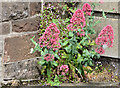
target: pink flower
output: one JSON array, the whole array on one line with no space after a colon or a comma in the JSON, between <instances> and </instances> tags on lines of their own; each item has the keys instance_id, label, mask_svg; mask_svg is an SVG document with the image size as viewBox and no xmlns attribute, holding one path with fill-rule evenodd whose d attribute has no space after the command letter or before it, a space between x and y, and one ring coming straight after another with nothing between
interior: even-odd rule
<instances>
[{"instance_id":1,"label":"pink flower","mask_svg":"<svg viewBox=\"0 0 120 88\"><path fill-rule=\"evenodd\" d=\"M85 32L84 32L80 34L80 37L85 36Z\"/></svg>"},{"instance_id":2,"label":"pink flower","mask_svg":"<svg viewBox=\"0 0 120 88\"><path fill-rule=\"evenodd\" d=\"M98 48L97 47L95 51L100 54L104 54L105 52L103 48L101 47Z\"/></svg>"},{"instance_id":3,"label":"pink flower","mask_svg":"<svg viewBox=\"0 0 120 88\"><path fill-rule=\"evenodd\" d=\"M96 39L96 44L99 45L106 45L106 43L108 47L112 47L114 38L114 34L113 29L111 25L107 25L107 26L103 28Z\"/></svg>"},{"instance_id":4,"label":"pink flower","mask_svg":"<svg viewBox=\"0 0 120 88\"><path fill-rule=\"evenodd\" d=\"M79 37L85 36L85 33L83 29L82 28L80 32L81 33L77 32L77 36L81 36Z\"/></svg>"},{"instance_id":5,"label":"pink flower","mask_svg":"<svg viewBox=\"0 0 120 88\"><path fill-rule=\"evenodd\" d=\"M77 24L76 25L82 28L85 26L85 17L83 11L81 9L77 9L79 10L76 10L71 19L70 18L70 22L73 24Z\"/></svg>"},{"instance_id":6,"label":"pink flower","mask_svg":"<svg viewBox=\"0 0 120 88\"><path fill-rule=\"evenodd\" d=\"M67 27L68 31L73 31L74 30L73 25L74 24L69 24Z\"/></svg>"},{"instance_id":7,"label":"pink flower","mask_svg":"<svg viewBox=\"0 0 120 88\"><path fill-rule=\"evenodd\" d=\"M55 23L51 23L47 28L44 33L39 39L40 48L41 47L47 47L48 49L53 48L53 50L59 50L57 49L61 47L59 41L60 37L59 39L59 34L60 32Z\"/></svg>"},{"instance_id":8,"label":"pink flower","mask_svg":"<svg viewBox=\"0 0 120 88\"><path fill-rule=\"evenodd\" d=\"M62 74L67 73L69 69L68 66L69 65L62 65L60 68L60 69L62 72Z\"/></svg>"},{"instance_id":9,"label":"pink flower","mask_svg":"<svg viewBox=\"0 0 120 88\"><path fill-rule=\"evenodd\" d=\"M100 48L97 48L96 51L97 53L102 54L105 52L103 48L102 49L101 45L107 45L108 47L112 47L113 46L114 34L113 29L111 25L108 25L102 29L95 41L97 45L100 45Z\"/></svg>"},{"instance_id":10,"label":"pink flower","mask_svg":"<svg viewBox=\"0 0 120 88\"><path fill-rule=\"evenodd\" d=\"M54 59L54 55L50 54L46 54L44 57L44 60L48 61L52 61Z\"/></svg>"},{"instance_id":11,"label":"pink flower","mask_svg":"<svg viewBox=\"0 0 120 88\"><path fill-rule=\"evenodd\" d=\"M86 3L83 5L83 9L82 9L86 14L87 15L91 16L91 8L90 4Z\"/></svg>"},{"instance_id":12,"label":"pink flower","mask_svg":"<svg viewBox=\"0 0 120 88\"><path fill-rule=\"evenodd\" d=\"M100 4L104 3L104 0L100 0L99 3L102 3Z\"/></svg>"},{"instance_id":13,"label":"pink flower","mask_svg":"<svg viewBox=\"0 0 120 88\"><path fill-rule=\"evenodd\" d=\"M63 73L61 74L65 76L65 72L61 72Z\"/></svg>"}]
</instances>

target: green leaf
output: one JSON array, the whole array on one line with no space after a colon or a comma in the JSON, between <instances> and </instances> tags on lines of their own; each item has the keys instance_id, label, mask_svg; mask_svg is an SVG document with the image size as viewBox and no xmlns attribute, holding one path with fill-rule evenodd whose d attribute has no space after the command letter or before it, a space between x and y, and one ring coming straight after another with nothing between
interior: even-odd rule
<instances>
[{"instance_id":1,"label":"green leaf","mask_svg":"<svg viewBox=\"0 0 120 88\"><path fill-rule=\"evenodd\" d=\"M52 19L53 24L54 23L57 23L59 21L56 19Z\"/></svg>"},{"instance_id":2,"label":"green leaf","mask_svg":"<svg viewBox=\"0 0 120 88\"><path fill-rule=\"evenodd\" d=\"M30 40L32 41L35 46L39 45L33 40L35 37L34 35Z\"/></svg>"},{"instance_id":3,"label":"green leaf","mask_svg":"<svg viewBox=\"0 0 120 88\"><path fill-rule=\"evenodd\" d=\"M66 18L65 22L69 22L71 20L68 18Z\"/></svg>"},{"instance_id":4,"label":"green leaf","mask_svg":"<svg viewBox=\"0 0 120 88\"><path fill-rule=\"evenodd\" d=\"M41 18L44 16L40 15Z\"/></svg>"},{"instance_id":5,"label":"green leaf","mask_svg":"<svg viewBox=\"0 0 120 88\"><path fill-rule=\"evenodd\" d=\"M91 60L89 63L90 66L94 66Z\"/></svg>"},{"instance_id":6,"label":"green leaf","mask_svg":"<svg viewBox=\"0 0 120 88\"><path fill-rule=\"evenodd\" d=\"M85 65L86 68L88 66L88 62L86 62Z\"/></svg>"},{"instance_id":7,"label":"green leaf","mask_svg":"<svg viewBox=\"0 0 120 88\"><path fill-rule=\"evenodd\" d=\"M66 5L62 8L65 10L67 10L67 5Z\"/></svg>"},{"instance_id":8,"label":"green leaf","mask_svg":"<svg viewBox=\"0 0 120 88\"><path fill-rule=\"evenodd\" d=\"M113 9L108 12L113 12L115 10Z\"/></svg>"},{"instance_id":9,"label":"green leaf","mask_svg":"<svg viewBox=\"0 0 120 88\"><path fill-rule=\"evenodd\" d=\"M47 51L46 47L44 51L45 55L48 54L48 49Z\"/></svg>"},{"instance_id":10,"label":"green leaf","mask_svg":"<svg viewBox=\"0 0 120 88\"><path fill-rule=\"evenodd\" d=\"M78 49L82 49L82 45L81 47L80 43L77 43L77 47Z\"/></svg>"},{"instance_id":11,"label":"green leaf","mask_svg":"<svg viewBox=\"0 0 120 88\"><path fill-rule=\"evenodd\" d=\"M58 63L54 61L53 62L52 64L55 66L58 66Z\"/></svg>"},{"instance_id":12,"label":"green leaf","mask_svg":"<svg viewBox=\"0 0 120 88\"><path fill-rule=\"evenodd\" d=\"M71 8L68 9L73 13L76 12Z\"/></svg>"},{"instance_id":13,"label":"green leaf","mask_svg":"<svg viewBox=\"0 0 120 88\"><path fill-rule=\"evenodd\" d=\"M89 52L86 48L83 52L85 55L85 56L89 56L90 53Z\"/></svg>"},{"instance_id":14,"label":"green leaf","mask_svg":"<svg viewBox=\"0 0 120 88\"><path fill-rule=\"evenodd\" d=\"M66 46L68 43L67 39L63 44L63 46Z\"/></svg>"},{"instance_id":15,"label":"green leaf","mask_svg":"<svg viewBox=\"0 0 120 88\"><path fill-rule=\"evenodd\" d=\"M84 58L84 61L88 61L88 58Z\"/></svg>"},{"instance_id":16,"label":"green leaf","mask_svg":"<svg viewBox=\"0 0 120 88\"><path fill-rule=\"evenodd\" d=\"M70 45L66 47L65 46L65 50L69 53L71 52L71 46Z\"/></svg>"},{"instance_id":17,"label":"green leaf","mask_svg":"<svg viewBox=\"0 0 120 88\"><path fill-rule=\"evenodd\" d=\"M54 52L52 51L50 51L50 54L54 54Z\"/></svg>"},{"instance_id":18,"label":"green leaf","mask_svg":"<svg viewBox=\"0 0 120 88\"><path fill-rule=\"evenodd\" d=\"M40 44L38 44L33 40L35 37L34 35L30 40L32 41L35 46L35 47L32 53L34 53L38 50L40 52L42 50L39 45Z\"/></svg>"},{"instance_id":19,"label":"green leaf","mask_svg":"<svg viewBox=\"0 0 120 88\"><path fill-rule=\"evenodd\" d=\"M104 10L102 13L104 18L106 19L106 16Z\"/></svg>"},{"instance_id":20,"label":"green leaf","mask_svg":"<svg viewBox=\"0 0 120 88\"><path fill-rule=\"evenodd\" d=\"M98 22L97 20L94 24L94 26L99 23L100 23L102 22L98 20Z\"/></svg>"},{"instance_id":21,"label":"green leaf","mask_svg":"<svg viewBox=\"0 0 120 88\"><path fill-rule=\"evenodd\" d=\"M79 62L78 67L77 69L76 69L80 75L84 76L84 71L82 66Z\"/></svg>"},{"instance_id":22,"label":"green leaf","mask_svg":"<svg viewBox=\"0 0 120 88\"><path fill-rule=\"evenodd\" d=\"M92 46L96 44L94 40L89 44Z\"/></svg>"},{"instance_id":23,"label":"green leaf","mask_svg":"<svg viewBox=\"0 0 120 88\"><path fill-rule=\"evenodd\" d=\"M56 57L58 59L60 59L60 57L56 54L53 56Z\"/></svg>"},{"instance_id":24,"label":"green leaf","mask_svg":"<svg viewBox=\"0 0 120 88\"><path fill-rule=\"evenodd\" d=\"M46 68L46 66L43 66L41 70L41 74L44 74L44 72Z\"/></svg>"},{"instance_id":25,"label":"green leaf","mask_svg":"<svg viewBox=\"0 0 120 88\"><path fill-rule=\"evenodd\" d=\"M77 59L78 63L81 63L83 60L81 56L82 55L78 53L78 55Z\"/></svg>"},{"instance_id":26,"label":"green leaf","mask_svg":"<svg viewBox=\"0 0 120 88\"><path fill-rule=\"evenodd\" d=\"M58 82L59 80L57 75L55 75L54 82Z\"/></svg>"},{"instance_id":27,"label":"green leaf","mask_svg":"<svg viewBox=\"0 0 120 88\"><path fill-rule=\"evenodd\" d=\"M38 64L43 65L45 64L45 61L42 61L42 60L38 62Z\"/></svg>"},{"instance_id":28,"label":"green leaf","mask_svg":"<svg viewBox=\"0 0 120 88\"><path fill-rule=\"evenodd\" d=\"M73 37L73 32L69 31L69 37Z\"/></svg>"},{"instance_id":29,"label":"green leaf","mask_svg":"<svg viewBox=\"0 0 120 88\"><path fill-rule=\"evenodd\" d=\"M72 71L72 76L74 79L75 72L75 68L72 64L68 63L70 67L70 68L73 72Z\"/></svg>"},{"instance_id":30,"label":"green leaf","mask_svg":"<svg viewBox=\"0 0 120 88\"><path fill-rule=\"evenodd\" d=\"M35 53L37 50L36 46L35 48L34 48L32 53Z\"/></svg>"},{"instance_id":31,"label":"green leaf","mask_svg":"<svg viewBox=\"0 0 120 88\"><path fill-rule=\"evenodd\" d=\"M46 54L42 51L41 50L41 55L44 56Z\"/></svg>"}]
</instances>

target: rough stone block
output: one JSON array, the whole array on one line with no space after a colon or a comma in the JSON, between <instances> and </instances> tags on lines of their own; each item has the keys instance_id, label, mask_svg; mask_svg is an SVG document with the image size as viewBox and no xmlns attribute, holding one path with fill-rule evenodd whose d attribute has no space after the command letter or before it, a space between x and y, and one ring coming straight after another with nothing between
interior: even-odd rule
<instances>
[{"instance_id":1,"label":"rough stone block","mask_svg":"<svg viewBox=\"0 0 120 88\"><path fill-rule=\"evenodd\" d=\"M3 43L4 42L0 41L0 54L2 54L3 48Z\"/></svg>"},{"instance_id":2,"label":"rough stone block","mask_svg":"<svg viewBox=\"0 0 120 88\"><path fill-rule=\"evenodd\" d=\"M41 11L41 2L30 2L30 15L32 16L36 14L39 14Z\"/></svg>"},{"instance_id":3,"label":"rough stone block","mask_svg":"<svg viewBox=\"0 0 120 88\"><path fill-rule=\"evenodd\" d=\"M35 17L33 18L24 19L15 21L12 22L12 31L15 32L22 32L35 31L39 30L39 17Z\"/></svg>"},{"instance_id":4,"label":"rough stone block","mask_svg":"<svg viewBox=\"0 0 120 88\"><path fill-rule=\"evenodd\" d=\"M25 34L27 35L17 36L5 38L4 47L4 63L9 62L13 62L22 60L31 58L35 57L40 53L37 53L37 52L33 54L32 52L31 54L31 48L34 48L34 44L32 43L30 39L32 38L32 35L36 35L35 41L37 41L38 37L38 34Z\"/></svg>"},{"instance_id":5,"label":"rough stone block","mask_svg":"<svg viewBox=\"0 0 120 88\"><path fill-rule=\"evenodd\" d=\"M0 35L3 35L11 33L10 32L10 26L9 22L3 22L5 23L0 23Z\"/></svg>"},{"instance_id":6,"label":"rough stone block","mask_svg":"<svg viewBox=\"0 0 120 88\"><path fill-rule=\"evenodd\" d=\"M118 44L120 43L120 41L118 41L118 35L119 37L118 30L119 30L118 27L119 26L118 23L118 19L108 18L106 19L101 17L97 17L96 16L95 21L99 20L102 22L98 24L94 27L97 33L96 36L95 34L93 38L95 39L100 32L103 28L104 27L108 25L111 25L113 27L114 35L114 40L113 47L109 48L106 48L105 50L105 54L103 56L113 57L118 58L118 51L119 51L118 47L120 47Z\"/></svg>"},{"instance_id":7,"label":"rough stone block","mask_svg":"<svg viewBox=\"0 0 120 88\"><path fill-rule=\"evenodd\" d=\"M2 20L2 2L0 2L0 23Z\"/></svg>"},{"instance_id":8,"label":"rough stone block","mask_svg":"<svg viewBox=\"0 0 120 88\"><path fill-rule=\"evenodd\" d=\"M32 58L34 59L29 59L16 62L8 63L3 65L4 67L4 73L3 71L4 75L4 79L32 79L39 78L40 77L40 73L41 67L38 63L39 60L40 62L40 59L38 58Z\"/></svg>"},{"instance_id":9,"label":"rough stone block","mask_svg":"<svg viewBox=\"0 0 120 88\"><path fill-rule=\"evenodd\" d=\"M29 2L3 2L2 5L2 19L3 21L13 19L17 19L24 18L29 16L29 12L28 7Z\"/></svg>"},{"instance_id":10,"label":"rough stone block","mask_svg":"<svg viewBox=\"0 0 120 88\"><path fill-rule=\"evenodd\" d=\"M119 15L118 24L118 42L119 40L118 47L118 54L119 56L118 57L120 58L120 17ZM119 66L120 66L120 65L119 64Z\"/></svg>"},{"instance_id":11,"label":"rough stone block","mask_svg":"<svg viewBox=\"0 0 120 88\"><path fill-rule=\"evenodd\" d=\"M104 12L108 12L112 10L114 11L112 13L120 13L120 11L118 9L120 5L118 2L115 2L113 1L113 2L105 2L96 6L95 9L96 11L104 11ZM97 4L98 4L98 1ZM114 10L113 10L114 9Z\"/></svg>"},{"instance_id":12,"label":"rough stone block","mask_svg":"<svg viewBox=\"0 0 120 88\"><path fill-rule=\"evenodd\" d=\"M113 2L103 2L104 3L94 2L94 0L92 0L93 2L86 1L89 2L90 4L95 3L96 4L95 9L94 9L95 11L104 11L104 12L110 12L111 11L111 13L120 13L120 10L119 7L120 7L120 3L118 2L119 0L115 2L113 1ZM82 8L83 3L85 3L85 1L84 2L82 2L82 4L81 3L79 3L78 8ZM113 11L111 11L112 9ZM113 9L114 9L114 10Z\"/></svg>"}]
</instances>

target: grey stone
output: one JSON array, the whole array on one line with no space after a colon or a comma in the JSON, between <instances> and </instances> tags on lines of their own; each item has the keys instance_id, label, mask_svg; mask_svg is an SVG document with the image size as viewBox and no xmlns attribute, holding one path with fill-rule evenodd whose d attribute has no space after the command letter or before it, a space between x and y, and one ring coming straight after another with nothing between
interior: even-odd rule
<instances>
[{"instance_id":1,"label":"grey stone","mask_svg":"<svg viewBox=\"0 0 120 88\"><path fill-rule=\"evenodd\" d=\"M4 64L4 69L5 67L4 72L4 80L9 78L16 79L32 79L40 77L39 69L40 70L41 70L41 66L38 64L38 60L39 61L41 60L38 58L32 58L34 59L21 60L23 61L8 63Z\"/></svg>"},{"instance_id":2,"label":"grey stone","mask_svg":"<svg viewBox=\"0 0 120 88\"><path fill-rule=\"evenodd\" d=\"M13 19L16 19L25 18L29 16L28 3L30 2L3 2L2 5L2 21Z\"/></svg>"},{"instance_id":3,"label":"grey stone","mask_svg":"<svg viewBox=\"0 0 120 88\"><path fill-rule=\"evenodd\" d=\"M104 12L109 12L109 11L113 10L112 13L120 13L118 9L119 8L120 4L118 4L118 2L104 2L105 3L99 4L99 2L96 3L99 4L99 5L96 6L95 8L96 11L104 11ZM114 9L114 10L113 10Z\"/></svg>"},{"instance_id":4,"label":"grey stone","mask_svg":"<svg viewBox=\"0 0 120 88\"><path fill-rule=\"evenodd\" d=\"M2 62L2 57L0 55L0 84L3 80L2 73L2 65L1 60Z\"/></svg>"},{"instance_id":5,"label":"grey stone","mask_svg":"<svg viewBox=\"0 0 120 88\"><path fill-rule=\"evenodd\" d=\"M10 23L8 22L2 22L4 23L0 23L0 35L3 35L11 33L10 32Z\"/></svg>"},{"instance_id":6,"label":"grey stone","mask_svg":"<svg viewBox=\"0 0 120 88\"><path fill-rule=\"evenodd\" d=\"M33 17L35 18L22 19L22 20L13 21L12 24L12 31L15 32L22 32L35 31L39 30L39 22L40 24L39 19L41 18L37 17Z\"/></svg>"},{"instance_id":7,"label":"grey stone","mask_svg":"<svg viewBox=\"0 0 120 88\"><path fill-rule=\"evenodd\" d=\"M4 42L0 41L0 54L2 54L3 48L3 43Z\"/></svg>"},{"instance_id":8,"label":"grey stone","mask_svg":"<svg viewBox=\"0 0 120 88\"><path fill-rule=\"evenodd\" d=\"M105 2L101 3L97 2L89 2L90 4L95 3L96 5L94 10L97 11L111 12L110 11L112 12L110 13L120 13L119 6L120 8L120 5L118 1L119 1L119 0L116 2L112 1L114 2ZM82 8L82 5L84 5L80 3L78 6L78 8ZM82 2L83 3L86 3L84 2L86 1ZM113 11L111 11L112 9ZM92 1L93 1L94 0L92 0ZM103 1L104 1L105 0L103 0ZM114 9L115 10L113 10L113 9Z\"/></svg>"},{"instance_id":9,"label":"grey stone","mask_svg":"<svg viewBox=\"0 0 120 88\"><path fill-rule=\"evenodd\" d=\"M120 83L116 83L104 82L98 82L100 83L94 82L90 82L88 83L62 83L61 86L74 86L74 88L78 88L79 85L80 86L88 87L89 85L89 88L96 88L97 85L99 87L97 88L101 88L101 86L113 86L118 87L118 84ZM75 87L76 85L77 87Z\"/></svg>"}]
</instances>

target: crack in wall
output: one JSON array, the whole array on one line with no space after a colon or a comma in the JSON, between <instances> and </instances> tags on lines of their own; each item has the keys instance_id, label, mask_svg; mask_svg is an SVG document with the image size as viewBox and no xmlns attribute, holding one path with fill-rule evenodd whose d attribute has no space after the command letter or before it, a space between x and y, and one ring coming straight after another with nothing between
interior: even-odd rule
<instances>
[{"instance_id":1,"label":"crack in wall","mask_svg":"<svg viewBox=\"0 0 120 88\"><path fill-rule=\"evenodd\" d=\"M107 18L111 18L118 19L120 15L120 13L115 13L105 12L105 14ZM102 11L94 11L94 14L93 15L97 17L103 17Z\"/></svg>"}]
</instances>

